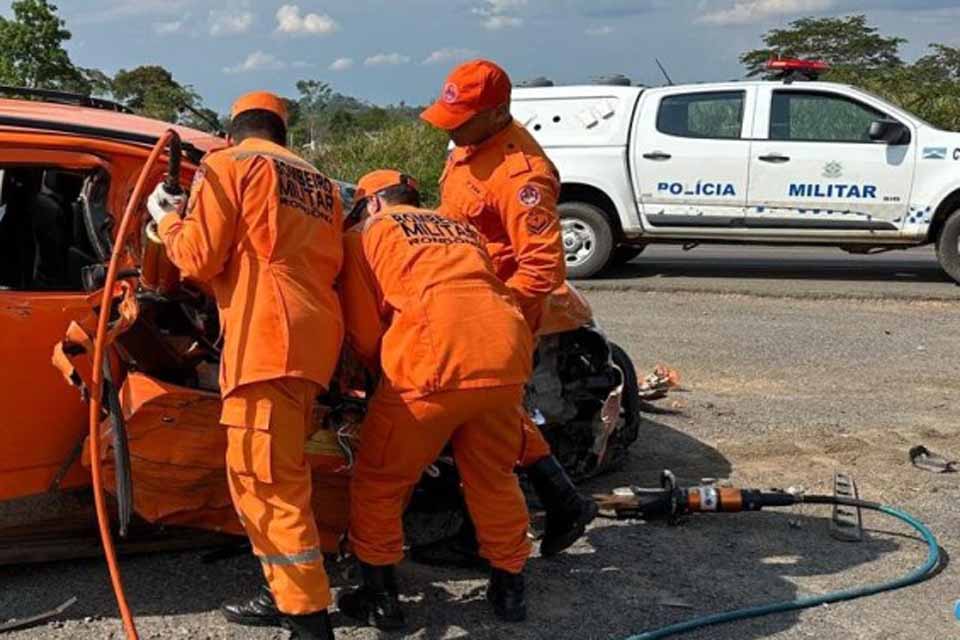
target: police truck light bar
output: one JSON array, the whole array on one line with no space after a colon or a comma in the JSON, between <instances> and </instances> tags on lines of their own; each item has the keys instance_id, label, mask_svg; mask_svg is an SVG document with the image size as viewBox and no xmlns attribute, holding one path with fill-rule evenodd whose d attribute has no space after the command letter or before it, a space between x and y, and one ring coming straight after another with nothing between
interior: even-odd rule
<instances>
[{"instance_id":1,"label":"police truck light bar","mask_svg":"<svg viewBox=\"0 0 960 640\"><path fill-rule=\"evenodd\" d=\"M818 60L807 60L788 58L776 58L768 60L766 67L770 71L779 72L780 78L785 80L800 77L815 80L822 74L826 72L830 69L830 65L826 62Z\"/></svg>"}]
</instances>

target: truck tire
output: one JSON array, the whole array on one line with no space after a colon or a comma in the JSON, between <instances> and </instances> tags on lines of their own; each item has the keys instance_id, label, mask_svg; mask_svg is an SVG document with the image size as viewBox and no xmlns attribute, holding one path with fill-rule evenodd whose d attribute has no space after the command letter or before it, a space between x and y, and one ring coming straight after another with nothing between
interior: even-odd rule
<instances>
[{"instance_id":1,"label":"truck tire","mask_svg":"<svg viewBox=\"0 0 960 640\"><path fill-rule=\"evenodd\" d=\"M937 255L940 266L955 282L960 283L960 210L956 210L948 217L937 240Z\"/></svg>"},{"instance_id":2,"label":"truck tire","mask_svg":"<svg viewBox=\"0 0 960 640\"><path fill-rule=\"evenodd\" d=\"M563 241L568 277L572 279L587 279L603 269L609 262L614 249L614 234L609 221L602 210L590 204L579 202L564 202L557 207L561 220Z\"/></svg>"}]
</instances>

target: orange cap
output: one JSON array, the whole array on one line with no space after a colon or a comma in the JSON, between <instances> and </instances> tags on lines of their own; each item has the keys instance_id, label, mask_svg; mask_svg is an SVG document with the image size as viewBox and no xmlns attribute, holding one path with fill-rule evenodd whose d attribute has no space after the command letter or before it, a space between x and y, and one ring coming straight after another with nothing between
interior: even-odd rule
<instances>
[{"instance_id":1,"label":"orange cap","mask_svg":"<svg viewBox=\"0 0 960 640\"><path fill-rule=\"evenodd\" d=\"M386 189L401 185L408 185L414 189L418 188L415 180L410 177L395 170L377 170L363 176L359 182L354 197L355 201L359 201L364 198L374 195Z\"/></svg>"},{"instance_id":2,"label":"orange cap","mask_svg":"<svg viewBox=\"0 0 960 640\"><path fill-rule=\"evenodd\" d=\"M231 114L231 119L249 110L264 110L275 114L283 120L284 124L288 124L288 113L286 105L283 99L272 93L263 91L259 91L246 94L237 99L232 107Z\"/></svg>"},{"instance_id":3,"label":"orange cap","mask_svg":"<svg viewBox=\"0 0 960 640\"><path fill-rule=\"evenodd\" d=\"M478 113L501 106L509 101L512 89L510 78L502 68L489 60L474 60L463 64L454 69L448 77L438 100L421 114L422 119L437 128L445 130L452 130L461 126Z\"/></svg>"}]
</instances>

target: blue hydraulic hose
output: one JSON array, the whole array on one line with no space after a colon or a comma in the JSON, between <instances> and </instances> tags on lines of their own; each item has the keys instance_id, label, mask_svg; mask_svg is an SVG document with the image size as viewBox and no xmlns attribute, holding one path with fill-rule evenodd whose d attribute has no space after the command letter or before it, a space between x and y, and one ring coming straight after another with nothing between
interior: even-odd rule
<instances>
[{"instance_id":1,"label":"blue hydraulic hose","mask_svg":"<svg viewBox=\"0 0 960 640\"><path fill-rule=\"evenodd\" d=\"M863 501L823 496L808 496L801 502L819 504L841 504L860 507L884 513L905 522L917 531L928 545L928 554L925 562L910 573L893 580L873 585L833 592L819 596L805 597L794 600L762 605L709 615L670 625L629 637L624 640L658 640L709 626L820 606L824 604L852 600L906 587L926 580L940 564L940 549L937 539L926 525L909 514L893 507Z\"/></svg>"}]
</instances>

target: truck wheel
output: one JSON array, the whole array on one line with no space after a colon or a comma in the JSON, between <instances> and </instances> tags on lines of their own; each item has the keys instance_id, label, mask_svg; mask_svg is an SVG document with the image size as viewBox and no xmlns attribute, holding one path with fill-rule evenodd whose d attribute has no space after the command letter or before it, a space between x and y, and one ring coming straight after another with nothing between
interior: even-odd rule
<instances>
[{"instance_id":1,"label":"truck wheel","mask_svg":"<svg viewBox=\"0 0 960 640\"><path fill-rule=\"evenodd\" d=\"M585 279L591 277L605 267L609 261L614 248L613 231L609 222L602 210L590 204L578 202L568 202L559 205L558 210L561 220L563 245L565 254L568 277L572 279Z\"/></svg>"},{"instance_id":2,"label":"truck wheel","mask_svg":"<svg viewBox=\"0 0 960 640\"><path fill-rule=\"evenodd\" d=\"M634 245L620 245L613 250L610 263L613 266L621 266L627 264L642 253L645 249L647 245L642 245L638 246Z\"/></svg>"},{"instance_id":3,"label":"truck wheel","mask_svg":"<svg viewBox=\"0 0 960 640\"><path fill-rule=\"evenodd\" d=\"M955 282L960 283L960 209L951 214L945 223L937 240L937 255L940 266Z\"/></svg>"}]
</instances>

